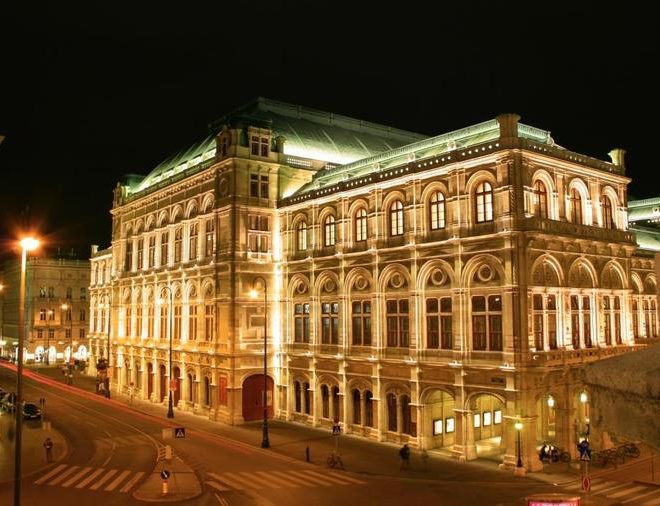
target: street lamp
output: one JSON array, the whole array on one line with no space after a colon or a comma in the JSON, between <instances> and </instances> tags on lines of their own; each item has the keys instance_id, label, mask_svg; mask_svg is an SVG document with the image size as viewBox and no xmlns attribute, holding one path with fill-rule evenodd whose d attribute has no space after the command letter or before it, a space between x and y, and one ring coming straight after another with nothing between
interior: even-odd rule
<instances>
[{"instance_id":1,"label":"street lamp","mask_svg":"<svg viewBox=\"0 0 660 506\"><path fill-rule=\"evenodd\" d=\"M174 418L173 404L172 381L173 381L172 374L172 345L173 323L173 293L170 286L166 286L161 288L163 291L167 290L169 294L169 333L169 374L168 397L168 405L167 418ZM162 305L162 298L158 300Z\"/></svg>"},{"instance_id":2,"label":"street lamp","mask_svg":"<svg viewBox=\"0 0 660 506\"><path fill-rule=\"evenodd\" d=\"M264 298L264 356L263 360L264 366L264 380L263 403L263 436L261 446L263 448L269 448L268 422L267 391L268 393L267 358L267 285L265 279L261 277L257 277L254 281L253 288L250 293L252 298L256 299L258 295L257 282L260 282L261 286L263 286Z\"/></svg>"},{"instance_id":3,"label":"street lamp","mask_svg":"<svg viewBox=\"0 0 660 506\"><path fill-rule=\"evenodd\" d=\"M32 238L25 238L20 241L21 251L21 268L19 292L19 312L17 366L16 411L15 409L16 422L15 437L14 494L14 506L20 506L21 479L22 425L23 416L22 409L22 387L23 365L23 351L25 336L25 293L27 257L27 252L36 249L39 245L39 240Z\"/></svg>"},{"instance_id":4,"label":"street lamp","mask_svg":"<svg viewBox=\"0 0 660 506\"><path fill-rule=\"evenodd\" d=\"M515 422L514 426L516 430L517 438L517 465L516 463L517 472L521 468L523 468L522 459L521 433L523 428L523 423L519 420Z\"/></svg>"}]
</instances>

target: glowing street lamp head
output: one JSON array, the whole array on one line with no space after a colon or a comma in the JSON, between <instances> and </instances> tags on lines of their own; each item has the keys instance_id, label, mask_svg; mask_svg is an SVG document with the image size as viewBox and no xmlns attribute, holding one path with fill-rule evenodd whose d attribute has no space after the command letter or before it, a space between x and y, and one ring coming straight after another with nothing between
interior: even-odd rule
<instances>
[{"instance_id":1,"label":"glowing street lamp head","mask_svg":"<svg viewBox=\"0 0 660 506\"><path fill-rule=\"evenodd\" d=\"M256 299L258 296L258 291L256 289L252 289L250 292L250 296L254 299Z\"/></svg>"},{"instance_id":2,"label":"glowing street lamp head","mask_svg":"<svg viewBox=\"0 0 660 506\"><path fill-rule=\"evenodd\" d=\"M553 408L555 405L555 399L550 395L549 397L548 395L547 403L548 407Z\"/></svg>"},{"instance_id":3,"label":"glowing street lamp head","mask_svg":"<svg viewBox=\"0 0 660 506\"><path fill-rule=\"evenodd\" d=\"M68 309L68 305L66 304L62 304L61 309L66 311Z\"/></svg>"},{"instance_id":4,"label":"glowing street lamp head","mask_svg":"<svg viewBox=\"0 0 660 506\"><path fill-rule=\"evenodd\" d=\"M40 243L40 241L32 237L27 237L20 240L20 244L23 249L27 251L32 251L39 247Z\"/></svg>"},{"instance_id":5,"label":"glowing street lamp head","mask_svg":"<svg viewBox=\"0 0 660 506\"><path fill-rule=\"evenodd\" d=\"M517 431L521 431L523 428L523 423L519 421L517 421L514 426Z\"/></svg>"},{"instance_id":6,"label":"glowing street lamp head","mask_svg":"<svg viewBox=\"0 0 660 506\"><path fill-rule=\"evenodd\" d=\"M588 396L586 392L584 390L580 395L580 400L582 403L586 403L588 400Z\"/></svg>"}]
</instances>

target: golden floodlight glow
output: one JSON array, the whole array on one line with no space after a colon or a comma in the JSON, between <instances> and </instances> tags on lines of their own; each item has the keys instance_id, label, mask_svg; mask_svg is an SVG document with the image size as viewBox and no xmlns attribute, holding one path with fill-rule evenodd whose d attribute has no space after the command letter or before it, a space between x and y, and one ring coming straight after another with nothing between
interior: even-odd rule
<instances>
[{"instance_id":1,"label":"golden floodlight glow","mask_svg":"<svg viewBox=\"0 0 660 506\"><path fill-rule=\"evenodd\" d=\"M31 251L39 247L40 243L37 239L31 237L27 237L20 240L20 244L23 249L27 251Z\"/></svg>"},{"instance_id":2,"label":"golden floodlight glow","mask_svg":"<svg viewBox=\"0 0 660 506\"><path fill-rule=\"evenodd\" d=\"M523 429L523 423L519 421L514 424L516 430L519 431Z\"/></svg>"},{"instance_id":3,"label":"golden floodlight glow","mask_svg":"<svg viewBox=\"0 0 660 506\"><path fill-rule=\"evenodd\" d=\"M250 295L253 299L258 297L258 293L256 289L252 289L250 292Z\"/></svg>"}]
</instances>

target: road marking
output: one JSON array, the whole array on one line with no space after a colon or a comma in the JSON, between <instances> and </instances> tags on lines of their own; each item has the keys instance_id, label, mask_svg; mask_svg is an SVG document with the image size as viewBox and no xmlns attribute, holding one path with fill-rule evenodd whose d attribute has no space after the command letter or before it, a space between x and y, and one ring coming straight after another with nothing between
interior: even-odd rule
<instances>
[{"instance_id":1,"label":"road marking","mask_svg":"<svg viewBox=\"0 0 660 506\"><path fill-rule=\"evenodd\" d=\"M80 466L72 466L57 477L47 484L52 486L57 484L64 480L66 478L80 468L78 467Z\"/></svg>"},{"instance_id":2,"label":"road marking","mask_svg":"<svg viewBox=\"0 0 660 506\"><path fill-rule=\"evenodd\" d=\"M139 472L138 472L120 489L120 493L125 493L129 491L135 484L145 473L141 471Z\"/></svg>"},{"instance_id":3,"label":"road marking","mask_svg":"<svg viewBox=\"0 0 660 506\"><path fill-rule=\"evenodd\" d=\"M93 467L84 467L80 472L73 476L73 477L62 484L62 487L68 487L70 486L84 475L89 472L92 468Z\"/></svg>"},{"instance_id":4,"label":"road marking","mask_svg":"<svg viewBox=\"0 0 660 506\"><path fill-rule=\"evenodd\" d=\"M260 489L264 487L251 479L251 473L242 473L240 474L236 473L224 473L223 476L225 476L236 481L243 482L247 488ZM241 474L247 475L244 478Z\"/></svg>"},{"instance_id":5,"label":"road marking","mask_svg":"<svg viewBox=\"0 0 660 506\"><path fill-rule=\"evenodd\" d=\"M306 480L317 483L318 484L322 486L331 486L332 484L325 481L302 473L304 472L296 471L289 471L289 474L298 475L296 476L301 476Z\"/></svg>"},{"instance_id":6,"label":"road marking","mask_svg":"<svg viewBox=\"0 0 660 506\"><path fill-rule=\"evenodd\" d=\"M223 475L221 476L214 473L206 473L210 476L215 479L227 484L228 485L232 488L239 490L244 490L246 487L240 483L235 482L228 478Z\"/></svg>"},{"instance_id":7,"label":"road marking","mask_svg":"<svg viewBox=\"0 0 660 506\"><path fill-rule=\"evenodd\" d=\"M205 481L206 484L217 490L221 492L231 491L231 489L225 486L218 482L212 481Z\"/></svg>"},{"instance_id":8,"label":"road marking","mask_svg":"<svg viewBox=\"0 0 660 506\"><path fill-rule=\"evenodd\" d=\"M623 483L609 482L610 487L606 488L598 487L597 488L591 487L591 491L596 492L594 493L601 495L605 495L607 491L608 492L619 489L623 487L627 487L631 484L627 483Z\"/></svg>"},{"instance_id":9,"label":"road marking","mask_svg":"<svg viewBox=\"0 0 660 506\"><path fill-rule=\"evenodd\" d=\"M644 490L647 488L644 486L638 485L623 491L617 492L613 494L607 494L608 499L609 498L616 498L624 496L632 493L636 493L640 491Z\"/></svg>"},{"instance_id":10,"label":"road marking","mask_svg":"<svg viewBox=\"0 0 660 506\"><path fill-rule=\"evenodd\" d=\"M642 495L638 495L634 497L621 501L621 504L625 504L634 501L638 501L642 499L653 495L660 491L660 490L653 490Z\"/></svg>"},{"instance_id":11,"label":"road marking","mask_svg":"<svg viewBox=\"0 0 660 506\"><path fill-rule=\"evenodd\" d=\"M59 472L63 469L67 467L67 465L63 464L61 464L39 479L34 482L34 484L40 484L46 481L51 477L58 473Z\"/></svg>"},{"instance_id":12,"label":"road marking","mask_svg":"<svg viewBox=\"0 0 660 506\"><path fill-rule=\"evenodd\" d=\"M98 481L91 486L89 490L96 490L99 488L115 474L117 473L117 470L111 469Z\"/></svg>"},{"instance_id":13,"label":"road marking","mask_svg":"<svg viewBox=\"0 0 660 506\"><path fill-rule=\"evenodd\" d=\"M229 504L225 499L221 497L216 493L214 493L214 495L216 499L221 506L229 506Z\"/></svg>"},{"instance_id":14,"label":"road marking","mask_svg":"<svg viewBox=\"0 0 660 506\"><path fill-rule=\"evenodd\" d=\"M348 476L340 475L331 473L323 474L317 471L311 470L306 470L302 472L314 475L319 476L326 479L332 480L339 484L346 485L348 481L350 483L361 484L365 484L368 482L357 480Z\"/></svg>"},{"instance_id":15,"label":"road marking","mask_svg":"<svg viewBox=\"0 0 660 506\"><path fill-rule=\"evenodd\" d=\"M102 468L99 468L77 485L75 487L79 489L84 487L100 474L106 469Z\"/></svg>"},{"instance_id":16,"label":"road marking","mask_svg":"<svg viewBox=\"0 0 660 506\"><path fill-rule=\"evenodd\" d=\"M300 486L300 485L276 476L272 473L262 471L253 473L256 475L262 475L269 480L278 483L282 486L291 488L295 488Z\"/></svg>"},{"instance_id":17,"label":"road marking","mask_svg":"<svg viewBox=\"0 0 660 506\"><path fill-rule=\"evenodd\" d=\"M109 492L114 490L119 484L121 482L132 472L129 470L125 470L113 481L103 490Z\"/></svg>"},{"instance_id":18,"label":"road marking","mask_svg":"<svg viewBox=\"0 0 660 506\"><path fill-rule=\"evenodd\" d=\"M283 485L278 481L272 479L266 472L261 472L267 476L259 476L260 473L254 472L252 473L241 473L245 475L248 475L250 480L259 483L263 484L267 488L281 488L288 485Z\"/></svg>"},{"instance_id":19,"label":"road marking","mask_svg":"<svg viewBox=\"0 0 660 506\"><path fill-rule=\"evenodd\" d=\"M287 480L292 482L297 483L302 486L310 486L309 482L302 479L298 477L292 476L287 472L273 471L271 473L277 476L283 477Z\"/></svg>"}]
</instances>

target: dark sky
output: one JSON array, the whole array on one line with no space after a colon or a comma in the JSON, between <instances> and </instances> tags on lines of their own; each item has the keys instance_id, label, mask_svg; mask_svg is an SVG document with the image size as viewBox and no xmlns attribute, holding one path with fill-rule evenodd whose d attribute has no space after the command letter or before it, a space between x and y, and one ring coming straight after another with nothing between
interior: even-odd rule
<instances>
[{"instance_id":1,"label":"dark sky","mask_svg":"<svg viewBox=\"0 0 660 506\"><path fill-rule=\"evenodd\" d=\"M526 123L551 131L555 140L566 148L603 159L614 146L628 149L627 173L634 179L628 190L637 198L660 195L654 182L655 120L658 116L657 66L659 33L657 19L634 2L615 2L616 7L606 7L603 2L575 2L563 6L556 2L349 2L317 0L301 2L213 2L214 8L183 2L176 8L155 2L148 7L119 7L116 2L89 2L87 7L58 2L41 5L11 1L0 13L0 133L8 137L0 147L0 237L3 250L26 219L55 245L87 255L91 244L109 245L111 190L126 172L147 174L163 158L205 135L208 122L259 95L433 135L492 118L502 112L517 112Z\"/></svg>"}]
</instances>

